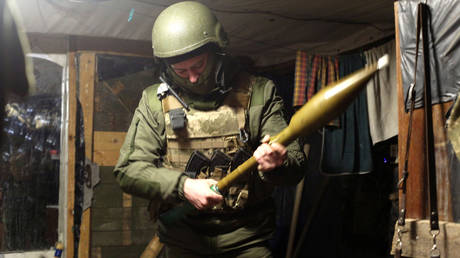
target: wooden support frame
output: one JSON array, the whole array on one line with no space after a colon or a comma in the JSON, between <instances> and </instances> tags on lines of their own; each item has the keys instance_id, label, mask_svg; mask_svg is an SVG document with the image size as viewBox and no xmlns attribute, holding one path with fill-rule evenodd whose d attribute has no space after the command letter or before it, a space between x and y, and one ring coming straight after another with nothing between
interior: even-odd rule
<instances>
[{"instance_id":1,"label":"wooden support frame","mask_svg":"<svg viewBox=\"0 0 460 258\"><path fill-rule=\"evenodd\" d=\"M67 225L66 250L66 257L71 258L75 256L74 249L74 237L73 233L74 221L75 189L75 156L76 152L75 143L76 137L77 92L80 92L79 98L82 105L82 109L84 120L85 129L84 133L85 139L85 154L88 159L92 161L92 117L94 97L92 97L94 90L94 77L95 61L94 54L85 54L79 55L75 53L68 54L69 62L69 122L68 129L69 133L68 144L68 153L69 157L68 166L67 199ZM90 229L91 217L89 208L82 214L82 222L80 228L80 238L78 252L78 257L85 258L89 258L90 254L89 250L91 233ZM79 58L80 65L77 67L76 58ZM76 82L84 82L79 84Z\"/></svg>"},{"instance_id":2,"label":"wooden support frame","mask_svg":"<svg viewBox=\"0 0 460 258\"><path fill-rule=\"evenodd\" d=\"M109 52L77 51L68 54L69 62L69 124L68 128L69 132L69 148L68 152L69 156L67 187L66 229L65 242L66 258L72 258L77 256L76 250L78 250L78 257L88 258L92 256L99 257L103 255L109 255L105 249L98 246L92 247L95 239L90 239L94 233L92 228L94 212L91 207L83 212L80 227L80 236L78 249L75 248L74 235L73 231L74 223L75 187L75 160L76 148L75 144L76 140L77 115L77 101L80 100L83 115L84 129L85 153L86 158L102 167L108 167L115 166L118 159L120 149L125 137L126 132L103 131L95 131L95 124L94 119L95 115L97 88L98 81L97 76L97 58L99 54L103 54L134 57L145 57L147 56ZM140 239L146 236L139 236L132 233L132 226L128 221L134 216L138 216L139 200L130 195L121 193L123 214L121 220L123 223L119 241L121 246L136 246L132 248L138 248ZM96 216L97 219L96 223L100 223L101 218ZM146 223L143 221L136 221L136 223ZM96 232L101 235L100 231Z\"/></svg>"},{"instance_id":3,"label":"wooden support frame","mask_svg":"<svg viewBox=\"0 0 460 258\"><path fill-rule=\"evenodd\" d=\"M429 257L433 241L430 231L428 194L427 175L425 163L425 127L424 110L420 108L413 111L413 116L408 167L409 176L407 180L406 209L406 223L402 230L396 223L395 232L401 229L402 254L405 257ZM456 253L460 247L460 223L453 223L452 200L450 188L450 169L447 151L448 140L445 125L445 115L452 102L433 105L432 110L436 172L438 207L440 232L437 238L437 245L442 257L457 257ZM400 35L398 19L398 4L397 0L394 4L395 22L397 79L399 132L398 138L399 176L401 178L407 148L406 144L409 124L409 113L405 113L405 107L401 65L401 53L404 49L400 43ZM394 253L397 242L397 233L394 234L392 253ZM400 189L400 198L402 193Z\"/></svg>"},{"instance_id":4,"label":"wooden support frame","mask_svg":"<svg viewBox=\"0 0 460 258\"><path fill-rule=\"evenodd\" d=\"M407 214L407 218L422 219L428 218L429 213L428 200L427 177L425 163L425 142L424 109L415 109L413 113L412 132L409 154L409 177L407 181L407 199L406 204ZM445 125L445 115L452 102L433 105L432 111L436 161L438 200L439 219L445 221L453 222L452 205L450 192L449 169L447 155L447 139ZM405 113L405 108L401 64L401 50L398 21L398 4L397 0L394 4L395 18L396 52L398 105L399 131L398 139L399 173L401 179L406 149L406 144L409 120L409 113Z\"/></svg>"},{"instance_id":5,"label":"wooden support frame","mask_svg":"<svg viewBox=\"0 0 460 258\"><path fill-rule=\"evenodd\" d=\"M74 238L73 233L74 219L75 187L75 158L76 150L75 146L76 134L76 113L77 109L76 88L76 72L75 53L71 53L68 55L69 71L69 95L68 99L69 111L68 116L69 120L68 125L68 151L67 184L66 226L65 253L66 258L74 258Z\"/></svg>"},{"instance_id":6,"label":"wooden support frame","mask_svg":"<svg viewBox=\"0 0 460 258\"><path fill-rule=\"evenodd\" d=\"M96 64L95 53L91 52L84 52L79 55L79 74L79 98L82 108L84 123L85 157L93 163L93 130L94 96L94 87ZM91 208L89 208L83 211L80 229L80 238L78 252L78 258L90 258L91 221Z\"/></svg>"}]
</instances>

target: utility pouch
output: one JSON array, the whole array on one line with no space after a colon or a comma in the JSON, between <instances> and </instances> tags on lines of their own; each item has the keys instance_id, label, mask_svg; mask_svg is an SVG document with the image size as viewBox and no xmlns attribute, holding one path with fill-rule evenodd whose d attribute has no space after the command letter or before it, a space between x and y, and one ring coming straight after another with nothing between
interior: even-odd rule
<instances>
[{"instance_id":1,"label":"utility pouch","mask_svg":"<svg viewBox=\"0 0 460 258\"><path fill-rule=\"evenodd\" d=\"M219 150L215 150L217 151L214 151L212 157L211 155L210 171L214 171L216 168L220 168L222 171L226 172L230 167L232 159L226 154Z\"/></svg>"},{"instance_id":2,"label":"utility pouch","mask_svg":"<svg viewBox=\"0 0 460 258\"><path fill-rule=\"evenodd\" d=\"M202 173L206 173L209 168L211 164L211 160L207 158L204 154L199 151L195 150L196 151L193 151L187 163L185 168L185 172L189 177L194 178L195 178Z\"/></svg>"},{"instance_id":3,"label":"utility pouch","mask_svg":"<svg viewBox=\"0 0 460 258\"><path fill-rule=\"evenodd\" d=\"M185 128L186 115L183 109L181 108L175 108L177 109L172 109L168 111L170 118L171 122L171 126L173 130L177 130Z\"/></svg>"},{"instance_id":4,"label":"utility pouch","mask_svg":"<svg viewBox=\"0 0 460 258\"><path fill-rule=\"evenodd\" d=\"M252 154L252 153L249 152L242 148L239 148L237 152L235 154L232 159L230 168L231 170L232 171L238 167L240 165L250 158L251 158Z\"/></svg>"}]
</instances>

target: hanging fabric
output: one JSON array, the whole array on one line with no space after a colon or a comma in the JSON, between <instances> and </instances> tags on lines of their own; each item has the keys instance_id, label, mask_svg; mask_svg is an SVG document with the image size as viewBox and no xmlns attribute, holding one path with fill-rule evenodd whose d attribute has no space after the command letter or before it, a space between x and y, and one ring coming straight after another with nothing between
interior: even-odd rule
<instances>
[{"instance_id":1,"label":"hanging fabric","mask_svg":"<svg viewBox=\"0 0 460 258\"><path fill-rule=\"evenodd\" d=\"M306 70L310 67L311 57L307 55L307 53L299 50L296 55L295 72L295 81L293 99L293 107L302 106L306 101L306 95L307 81L309 77L308 70Z\"/></svg>"},{"instance_id":2,"label":"hanging fabric","mask_svg":"<svg viewBox=\"0 0 460 258\"><path fill-rule=\"evenodd\" d=\"M327 126L323 130L323 144L321 162L321 169L322 173L330 175L362 174L370 172L372 168L372 160L371 141L369 131L369 125L367 111L366 91L362 91L355 100L340 117L340 128ZM342 56L339 61L339 70L341 78L363 67L364 67L364 58L359 54Z\"/></svg>"},{"instance_id":3,"label":"hanging fabric","mask_svg":"<svg viewBox=\"0 0 460 258\"><path fill-rule=\"evenodd\" d=\"M329 56L309 55L305 52L299 50L297 53L296 59L295 82L293 98L293 107L299 107L306 103L310 99L311 99L316 92L335 81L339 79L339 74L338 70L339 64L337 57ZM327 125L331 126L340 126L339 119L334 119Z\"/></svg>"},{"instance_id":4,"label":"hanging fabric","mask_svg":"<svg viewBox=\"0 0 460 258\"><path fill-rule=\"evenodd\" d=\"M398 134L398 104L396 80L396 62L395 41L393 40L378 47L377 47L364 52L367 64L374 63L385 54L388 54L390 61L389 68L381 71L371 78L366 87L367 95L367 101L369 125L370 133L373 144L390 139Z\"/></svg>"}]
</instances>

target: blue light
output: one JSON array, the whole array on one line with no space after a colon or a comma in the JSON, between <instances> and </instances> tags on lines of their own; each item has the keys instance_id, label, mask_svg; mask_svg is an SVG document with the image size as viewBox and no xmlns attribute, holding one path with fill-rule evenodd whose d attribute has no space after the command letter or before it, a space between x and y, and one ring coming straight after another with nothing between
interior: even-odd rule
<instances>
[{"instance_id":1,"label":"blue light","mask_svg":"<svg viewBox=\"0 0 460 258\"><path fill-rule=\"evenodd\" d=\"M133 7L130 11L128 21L129 23L132 19L134 14L135 9Z\"/></svg>"}]
</instances>

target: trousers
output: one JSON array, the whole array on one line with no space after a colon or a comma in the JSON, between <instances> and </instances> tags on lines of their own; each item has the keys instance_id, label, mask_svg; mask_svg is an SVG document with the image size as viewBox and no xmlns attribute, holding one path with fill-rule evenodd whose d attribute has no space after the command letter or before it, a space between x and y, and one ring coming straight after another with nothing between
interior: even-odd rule
<instances>
[{"instance_id":1,"label":"trousers","mask_svg":"<svg viewBox=\"0 0 460 258\"><path fill-rule=\"evenodd\" d=\"M174 246L166 245L164 251L163 258L271 258L273 257L270 250L266 243L252 246L248 246L242 249L238 250L234 250L229 252L212 255L208 255L204 256L182 248Z\"/></svg>"}]
</instances>

